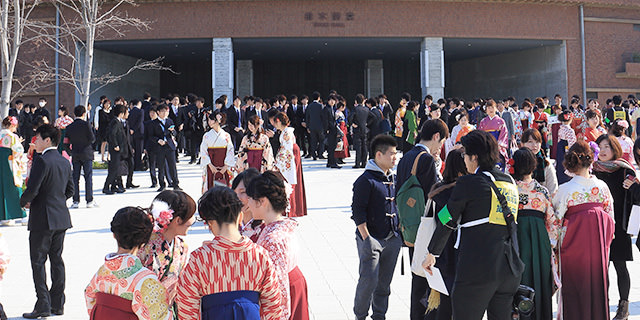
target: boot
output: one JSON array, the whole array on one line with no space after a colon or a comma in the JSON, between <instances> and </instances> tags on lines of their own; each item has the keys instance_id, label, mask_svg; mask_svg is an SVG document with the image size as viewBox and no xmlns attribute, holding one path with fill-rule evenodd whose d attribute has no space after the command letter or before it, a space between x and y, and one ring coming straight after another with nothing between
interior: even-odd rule
<instances>
[{"instance_id":1,"label":"boot","mask_svg":"<svg viewBox=\"0 0 640 320\"><path fill-rule=\"evenodd\" d=\"M628 300L620 300L616 314L616 315L613 320L627 320L629 315L629 304Z\"/></svg>"}]
</instances>

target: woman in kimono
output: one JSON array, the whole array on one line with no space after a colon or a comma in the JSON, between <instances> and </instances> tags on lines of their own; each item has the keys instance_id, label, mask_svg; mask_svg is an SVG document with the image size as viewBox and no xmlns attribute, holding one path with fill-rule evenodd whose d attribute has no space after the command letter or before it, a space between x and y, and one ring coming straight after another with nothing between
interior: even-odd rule
<instances>
[{"instance_id":1,"label":"woman in kimono","mask_svg":"<svg viewBox=\"0 0 640 320\"><path fill-rule=\"evenodd\" d=\"M495 138L498 143L500 155L503 157L499 164L503 169L506 164L506 162L509 158L509 151L508 130L504 121L501 117L497 115L497 107L496 103L492 98L486 101L485 110L488 116L481 120L477 129L488 132Z\"/></svg>"},{"instance_id":2,"label":"woman in kimono","mask_svg":"<svg viewBox=\"0 0 640 320\"><path fill-rule=\"evenodd\" d=\"M456 116L456 120L458 124L453 128L450 137L446 140L445 144L445 148L446 154L453 150L455 145L459 142L461 138L470 132L475 130L475 126L469 123L469 116L468 112L464 109L460 109L459 113Z\"/></svg>"},{"instance_id":3,"label":"woman in kimono","mask_svg":"<svg viewBox=\"0 0 640 320\"><path fill-rule=\"evenodd\" d=\"M552 147L556 149L556 172L559 184L563 184L571 179L565 172L565 169L563 165L563 161L566 153L577 140L576 134L570 125L572 121L572 113L567 110L558 115L558 119L561 124L557 131L557 139L553 139L556 143Z\"/></svg>"},{"instance_id":4,"label":"woman in kimono","mask_svg":"<svg viewBox=\"0 0 640 320\"><path fill-rule=\"evenodd\" d=\"M200 199L198 211L202 220L214 237L192 253L188 263L180 276L176 300L178 307L179 320L213 319L212 314L216 315L216 319L278 320L283 319L282 300L275 266L266 250L240 234L239 227L242 220L242 203L231 189L220 185L208 190Z\"/></svg>"},{"instance_id":5,"label":"woman in kimono","mask_svg":"<svg viewBox=\"0 0 640 320\"><path fill-rule=\"evenodd\" d=\"M589 143L590 142L595 142L600 135L608 133L603 127L601 117L599 113L593 110L589 110L585 113L586 119L586 127L584 131L583 137L585 142Z\"/></svg>"},{"instance_id":6,"label":"woman in kimono","mask_svg":"<svg viewBox=\"0 0 640 320\"><path fill-rule=\"evenodd\" d=\"M0 281L1 281L10 261L10 256L7 244L4 237L0 232ZM2 304L0 302L0 319L5 320L8 318L5 312Z\"/></svg>"},{"instance_id":7,"label":"woman in kimono","mask_svg":"<svg viewBox=\"0 0 640 320\"><path fill-rule=\"evenodd\" d=\"M288 126L289 120L285 113L281 112L270 120L275 128L281 132L280 138L280 147L276 156L275 168L278 170L293 189L290 194L290 205L289 216L298 217L307 215L306 195L305 191L302 168L301 164L300 151L295 139L294 128Z\"/></svg>"},{"instance_id":8,"label":"woman in kimono","mask_svg":"<svg viewBox=\"0 0 640 320\"><path fill-rule=\"evenodd\" d=\"M519 119L523 130L526 130L530 128L533 124L533 113L531 112L532 106L531 102L527 101L524 101L521 109L519 112L518 117Z\"/></svg>"},{"instance_id":9,"label":"woman in kimono","mask_svg":"<svg viewBox=\"0 0 640 320\"><path fill-rule=\"evenodd\" d=\"M251 181L261 174L254 168L250 168L238 174L234 179L231 187L234 191L243 205L242 209L243 217L239 227L240 233L254 242L256 242L264 226L262 220L254 219L253 214L248 205L248 201L249 197L247 195L246 190Z\"/></svg>"},{"instance_id":10,"label":"woman in kimono","mask_svg":"<svg viewBox=\"0 0 640 320\"><path fill-rule=\"evenodd\" d=\"M221 128L226 122L226 114L218 110L214 110L208 117L208 124L211 129L204 134L200 149L201 166L203 171L203 193L214 185L216 182L222 185L229 186L231 179L231 173L230 169L235 165L235 160L233 143L229 134Z\"/></svg>"},{"instance_id":11,"label":"woman in kimono","mask_svg":"<svg viewBox=\"0 0 640 320\"><path fill-rule=\"evenodd\" d=\"M239 173L249 168L255 168L261 172L272 170L274 161L273 152L269 141L269 137L264 133L260 123L260 118L256 115L249 117L247 124L249 131L243 138L238 150L237 169Z\"/></svg>"},{"instance_id":12,"label":"woman in kimono","mask_svg":"<svg viewBox=\"0 0 640 320\"><path fill-rule=\"evenodd\" d=\"M168 320L174 318L167 299L166 290L154 273L143 266L137 255L139 249L148 242L153 229L153 224L147 213L140 208L126 207L117 211L111 223L111 230L118 244L117 252L108 254L105 258L105 262L91 280L85 291L85 301L91 320L114 319Z\"/></svg>"},{"instance_id":13,"label":"woman in kimono","mask_svg":"<svg viewBox=\"0 0 640 320\"><path fill-rule=\"evenodd\" d=\"M66 107L60 105L58 112L58 118L55 120L54 125L56 128L60 129L61 133L61 138L58 146L58 150L65 158L69 159L71 151L70 148L69 139L66 135L66 127L75 121L68 115L69 113ZM67 154L62 153L63 151Z\"/></svg>"},{"instance_id":14,"label":"woman in kimono","mask_svg":"<svg viewBox=\"0 0 640 320\"><path fill-rule=\"evenodd\" d=\"M544 103L541 98L537 98L535 105L533 109L533 122L531 128L538 130L542 138L543 143L542 144L542 149L548 153L549 149L548 143L548 139L549 121L548 114L544 111L545 107Z\"/></svg>"},{"instance_id":15,"label":"woman in kimono","mask_svg":"<svg viewBox=\"0 0 640 320\"><path fill-rule=\"evenodd\" d=\"M562 221L562 230L558 241L560 270L562 287L560 292L561 308L558 313L562 315L562 320L609 319L608 292L608 274L609 250L615 230L613 199L606 183L590 175L589 171L594 159L594 152L584 141L577 141L569 150L565 157L564 167L575 176L567 183L560 185L553 201L557 219Z\"/></svg>"},{"instance_id":16,"label":"woman in kimono","mask_svg":"<svg viewBox=\"0 0 640 320\"><path fill-rule=\"evenodd\" d=\"M558 187L558 183L555 168L541 147L543 143L541 133L535 129L528 129L523 132L522 141L522 145L532 151L536 155L537 163L536 169L532 172L532 177L548 190L550 197L554 195Z\"/></svg>"},{"instance_id":17,"label":"woman in kimono","mask_svg":"<svg viewBox=\"0 0 640 320\"><path fill-rule=\"evenodd\" d=\"M627 261L633 261L631 236L626 232L633 203L633 194L623 187L623 183L628 175L633 181L636 175L634 167L624 158L622 149L616 138L612 135L601 135L596 141L600 150L597 161L593 164L593 172L596 177L606 183L610 191L613 198L614 217L615 227L615 234L610 247L610 255L609 260L613 262L613 265L616 271L619 295L620 299L615 320L627 319L629 315L629 297L631 282L627 265Z\"/></svg>"},{"instance_id":18,"label":"woman in kimono","mask_svg":"<svg viewBox=\"0 0 640 320\"><path fill-rule=\"evenodd\" d=\"M552 319L553 274L552 267L552 247L556 247L559 223L555 216L548 190L531 176L538 165L536 157L528 148L521 148L514 153L513 158L514 162L512 175L515 179L518 187L519 200L518 215L518 238L520 257L525 265L522 277L521 284L531 287L535 290L534 304L535 308L529 319L543 320Z\"/></svg>"},{"instance_id":19,"label":"woman in kimono","mask_svg":"<svg viewBox=\"0 0 640 320\"><path fill-rule=\"evenodd\" d=\"M417 107L420 105L415 101L411 101L407 104L404 123L406 127L406 139L403 145L403 153L407 152L413 148L415 143L418 136L418 126Z\"/></svg>"},{"instance_id":20,"label":"woman in kimono","mask_svg":"<svg viewBox=\"0 0 640 320\"><path fill-rule=\"evenodd\" d=\"M342 147L336 147L335 156L338 164L344 164L344 159L350 157L349 149L348 136L348 127L346 123L346 117L344 113L346 107L344 103L338 101L335 117L336 124L339 130L338 134L339 140L338 145L342 144Z\"/></svg>"},{"instance_id":21,"label":"woman in kimono","mask_svg":"<svg viewBox=\"0 0 640 320\"><path fill-rule=\"evenodd\" d=\"M613 124L608 132L616 137L621 147L622 151L622 158L628 162L633 165L634 164L633 147L634 143L625 133L629 126L627 120L616 120Z\"/></svg>"},{"instance_id":22,"label":"woman in kimono","mask_svg":"<svg viewBox=\"0 0 640 320\"><path fill-rule=\"evenodd\" d=\"M174 301L177 291L178 278L187 261L188 253L188 246L180 236L186 236L189 228L195 221L196 203L189 195L181 191L165 190L156 196L150 208L154 221L154 230L147 244L138 253L138 257L144 266L156 274L166 290L170 305L174 307Z\"/></svg>"},{"instance_id":23,"label":"woman in kimono","mask_svg":"<svg viewBox=\"0 0 640 320\"><path fill-rule=\"evenodd\" d=\"M306 281L298 266L298 246L295 235L295 230L298 224L295 220L284 216L288 203L286 183L276 173L267 172L252 180L247 190L249 198L249 207L253 213L254 218L264 220L265 226L256 243L266 249L276 268L276 277L280 291L281 301L279 308L282 312L281 320L308 320L309 316Z\"/></svg>"},{"instance_id":24,"label":"woman in kimono","mask_svg":"<svg viewBox=\"0 0 640 320\"><path fill-rule=\"evenodd\" d=\"M13 223L8 220L23 218L26 216L25 211L20 205L19 201L22 194L23 179L22 177L26 170L27 163L21 139L16 133L18 126L18 118L10 116L2 120L2 130L0 130L0 176L3 177L1 182L0 194L4 200L0 208L0 222L5 223Z\"/></svg>"}]
</instances>

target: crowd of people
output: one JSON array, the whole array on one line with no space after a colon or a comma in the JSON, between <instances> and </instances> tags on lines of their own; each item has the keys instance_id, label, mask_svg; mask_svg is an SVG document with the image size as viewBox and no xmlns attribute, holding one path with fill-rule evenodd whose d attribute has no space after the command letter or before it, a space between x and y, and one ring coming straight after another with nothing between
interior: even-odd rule
<instances>
[{"instance_id":1,"label":"crowd of people","mask_svg":"<svg viewBox=\"0 0 640 320\"><path fill-rule=\"evenodd\" d=\"M220 97L208 108L204 99L191 94L155 99L146 93L142 100L102 99L96 108L76 106L73 120L62 106L52 120L43 98L37 108L16 101L0 132L0 173L14 179L3 179L1 221L25 218L25 208L29 208L30 251L38 302L25 319L64 313L64 266L61 255L65 232L71 225L66 200L73 197L72 209L80 203L79 176L84 173L87 207L97 207L92 192L93 161L96 150L108 165L108 175L102 192L108 195L139 187L132 180L134 171L149 170L153 188L160 192L148 209L127 206L117 211L111 224L118 250L108 256L85 290L88 312L93 320L113 317L148 319L204 319L211 314L225 318L309 319L305 277L297 266L294 217L307 215L302 158L327 159L326 168L337 169L355 151L355 168L365 168L353 186L352 218L356 225L356 241L360 265L353 311L357 319L385 317L393 274L401 247L409 246L409 255L430 274L438 268L448 292L432 291L424 273L412 272L411 319L480 319L486 311L490 319L510 319L514 313L534 319L552 319L552 296L559 294L559 313L565 319L608 319L608 283L609 261L616 271L620 299L615 319L628 319L631 282L626 262L632 260L631 237L628 233L632 205L640 203L640 188L633 165L640 160L640 141L633 142L640 115L640 106L634 96L612 98L603 106L591 99L585 108L575 95L566 107L558 94L551 106L545 96L517 104L514 98L462 100L425 98L420 103L404 92L395 108L384 95L368 98L359 93L351 106L334 90L324 100L320 93L300 97L279 95L267 100L256 97ZM197 202L180 189L176 165L182 153L202 169L202 198ZM183 239L196 219L202 220L215 237L190 253ZM435 227L424 247L418 245L423 215L431 218ZM527 300L527 290L532 291L533 311L514 309L514 297ZM44 265L48 257L52 265L52 285L48 289ZM396 168L397 152L403 154Z\"/></svg>"}]
</instances>

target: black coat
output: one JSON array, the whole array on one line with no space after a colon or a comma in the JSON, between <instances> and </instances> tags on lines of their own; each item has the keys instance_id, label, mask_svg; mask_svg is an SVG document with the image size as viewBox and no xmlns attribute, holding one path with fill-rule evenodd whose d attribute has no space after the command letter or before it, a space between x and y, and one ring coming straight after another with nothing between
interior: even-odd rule
<instances>
[{"instance_id":1,"label":"black coat","mask_svg":"<svg viewBox=\"0 0 640 320\"><path fill-rule=\"evenodd\" d=\"M76 118L72 124L69 124L66 128L66 132L65 136L68 137L70 141L73 160L85 161L89 160L93 160L93 150L92 145L95 141L95 137L92 129L88 123L84 120Z\"/></svg>"},{"instance_id":2,"label":"black coat","mask_svg":"<svg viewBox=\"0 0 640 320\"><path fill-rule=\"evenodd\" d=\"M128 121L130 129L134 132L132 136L134 140L142 140L144 137L144 126L143 122L144 116L144 110L134 107L133 107L129 114Z\"/></svg>"},{"instance_id":3,"label":"black coat","mask_svg":"<svg viewBox=\"0 0 640 320\"><path fill-rule=\"evenodd\" d=\"M269 124L268 115L266 111L264 110L260 110L260 119L262 119L264 123L264 127L265 126ZM257 115L257 111L254 106L252 108L247 110L246 113L246 118L248 122L248 119L255 115Z\"/></svg>"},{"instance_id":4,"label":"black coat","mask_svg":"<svg viewBox=\"0 0 640 320\"><path fill-rule=\"evenodd\" d=\"M183 114L184 110L184 107L179 107L177 108L178 112L174 112L173 107L172 105L169 105L169 113L168 118L172 120L175 125L175 130L177 131L181 123L182 125L182 120L184 116Z\"/></svg>"},{"instance_id":5,"label":"black coat","mask_svg":"<svg viewBox=\"0 0 640 320\"><path fill-rule=\"evenodd\" d=\"M393 174L387 176L380 170L368 165L364 172L353 184L352 213L352 218L357 226L365 222L371 236L376 239L383 239L393 232L397 233L399 223L397 215L397 207L393 199L395 198L394 178Z\"/></svg>"},{"instance_id":6,"label":"black coat","mask_svg":"<svg viewBox=\"0 0 640 320\"><path fill-rule=\"evenodd\" d=\"M66 204L66 200L72 197L74 193L74 184L72 178L72 172L70 163L55 150L50 150L39 156L35 156L26 189L20 199L20 205L23 207L30 203L30 212L28 224L28 230L33 231L58 230L65 230L72 227L69 211Z\"/></svg>"},{"instance_id":7,"label":"black coat","mask_svg":"<svg viewBox=\"0 0 640 320\"><path fill-rule=\"evenodd\" d=\"M149 151L154 152L159 150L163 147L167 147L172 150L176 150L175 140L174 142L173 138L175 134L175 129L172 131L168 129L174 124L172 120L168 118L165 120L165 124L163 125L159 118L150 122L148 136L149 145L147 147ZM165 146L161 146L158 142L160 140L165 140L166 142Z\"/></svg>"},{"instance_id":8,"label":"black coat","mask_svg":"<svg viewBox=\"0 0 640 320\"><path fill-rule=\"evenodd\" d=\"M51 115L48 109L45 108L47 107L38 107L34 113L34 118L38 116L46 116L49 121L52 122L53 122L54 119L51 118Z\"/></svg>"},{"instance_id":9,"label":"black coat","mask_svg":"<svg viewBox=\"0 0 640 320\"><path fill-rule=\"evenodd\" d=\"M623 182L628 174L635 176L635 171L628 169L621 168L611 173L594 171L594 175L599 179L605 182L608 186L613 199L615 230L615 235L610 247L610 261L633 261L631 236L626 232L632 207L634 202L633 189L630 191L623 188Z\"/></svg>"},{"instance_id":10,"label":"black coat","mask_svg":"<svg viewBox=\"0 0 640 320\"><path fill-rule=\"evenodd\" d=\"M335 118L335 113L333 109L330 105L326 105L323 110L323 114L324 118L323 119L325 123L326 133L331 137L335 137L337 134L337 128Z\"/></svg>"},{"instance_id":11,"label":"black coat","mask_svg":"<svg viewBox=\"0 0 640 320\"><path fill-rule=\"evenodd\" d=\"M323 120L323 108L322 104L314 101L307 107L305 117L305 121L307 125L307 129L311 131L320 131L324 132L326 130L325 126L327 122Z\"/></svg>"},{"instance_id":12,"label":"black coat","mask_svg":"<svg viewBox=\"0 0 640 320\"><path fill-rule=\"evenodd\" d=\"M132 154L131 149L129 138L129 133L125 126L120 119L116 118L110 123L110 130L108 138L109 148L109 152L119 152L121 159L125 159L129 158ZM115 147L119 147L119 151L115 151Z\"/></svg>"},{"instance_id":13,"label":"black coat","mask_svg":"<svg viewBox=\"0 0 640 320\"><path fill-rule=\"evenodd\" d=\"M367 135L369 131L369 127L373 126L373 123L375 120L369 109L366 107L361 105L357 105L354 109L350 116L349 123L358 125L353 130L354 134Z\"/></svg>"},{"instance_id":14,"label":"black coat","mask_svg":"<svg viewBox=\"0 0 640 320\"><path fill-rule=\"evenodd\" d=\"M296 110L294 112L293 107L293 105L289 105L288 110L287 108L286 114L289 119L290 123L289 126L296 128L299 126L300 120L297 115L297 109L301 108L300 104L296 106Z\"/></svg>"},{"instance_id":15,"label":"black coat","mask_svg":"<svg viewBox=\"0 0 640 320\"><path fill-rule=\"evenodd\" d=\"M143 121L147 121L150 120L149 111L152 105L151 104L149 101L142 101L142 106L141 108L143 112Z\"/></svg>"}]
</instances>

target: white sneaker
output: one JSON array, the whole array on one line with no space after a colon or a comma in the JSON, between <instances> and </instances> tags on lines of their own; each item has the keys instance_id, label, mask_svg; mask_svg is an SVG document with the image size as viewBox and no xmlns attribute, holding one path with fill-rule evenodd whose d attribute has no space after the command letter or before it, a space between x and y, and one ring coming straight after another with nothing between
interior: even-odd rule
<instances>
[{"instance_id":1,"label":"white sneaker","mask_svg":"<svg viewBox=\"0 0 640 320\"><path fill-rule=\"evenodd\" d=\"M74 202L70 207L71 209L75 209L79 208L79 204L78 202Z\"/></svg>"},{"instance_id":2,"label":"white sneaker","mask_svg":"<svg viewBox=\"0 0 640 320\"><path fill-rule=\"evenodd\" d=\"M99 207L98 203L95 201L90 201L92 202L88 202L86 206L88 208L95 208Z\"/></svg>"},{"instance_id":3,"label":"white sneaker","mask_svg":"<svg viewBox=\"0 0 640 320\"><path fill-rule=\"evenodd\" d=\"M27 226L28 224L28 217L24 217L26 218L23 218L21 222L22 226Z\"/></svg>"}]
</instances>

